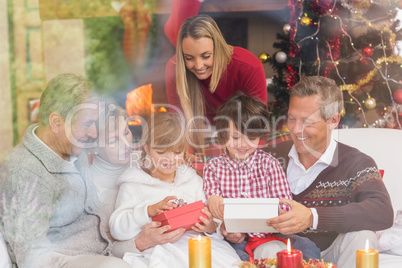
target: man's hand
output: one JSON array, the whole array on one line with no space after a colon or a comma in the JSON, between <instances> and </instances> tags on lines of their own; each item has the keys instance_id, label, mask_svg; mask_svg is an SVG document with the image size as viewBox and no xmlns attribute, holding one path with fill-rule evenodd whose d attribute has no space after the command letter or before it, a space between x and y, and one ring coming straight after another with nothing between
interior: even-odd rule
<instances>
[{"instance_id":1,"label":"man's hand","mask_svg":"<svg viewBox=\"0 0 402 268\"><path fill-rule=\"evenodd\" d=\"M224 211L223 204L223 198L219 196L213 195L208 198L207 205L209 210L215 218L222 220L223 220L223 209Z\"/></svg>"},{"instance_id":2,"label":"man's hand","mask_svg":"<svg viewBox=\"0 0 402 268\"><path fill-rule=\"evenodd\" d=\"M232 243L241 243L245 240L246 236L246 234L244 233L228 233L226 230L224 222L221 225L220 231L221 233L226 239L227 240Z\"/></svg>"},{"instance_id":3,"label":"man's hand","mask_svg":"<svg viewBox=\"0 0 402 268\"><path fill-rule=\"evenodd\" d=\"M282 234L286 235L291 234L298 233L304 230L313 226L313 215L310 209L304 206L296 201L287 199L280 199L279 202L281 204L287 205L291 208L289 212L281 212L279 216L272 218L267 220L267 225L273 227Z\"/></svg>"},{"instance_id":4,"label":"man's hand","mask_svg":"<svg viewBox=\"0 0 402 268\"><path fill-rule=\"evenodd\" d=\"M139 251L143 251L154 246L167 243L171 243L175 242L182 237L185 232L185 228L180 228L170 232L166 233L170 228L169 224L161 227L160 228L161 222L152 222L145 225L140 233L135 240L136 247Z\"/></svg>"},{"instance_id":5,"label":"man's hand","mask_svg":"<svg viewBox=\"0 0 402 268\"><path fill-rule=\"evenodd\" d=\"M155 204L151 205L147 207L148 216L151 217L153 217L159 214L164 211L173 209L173 208L177 207L177 205L169 201L178 198L175 196L167 196L166 198L159 202Z\"/></svg>"}]
</instances>

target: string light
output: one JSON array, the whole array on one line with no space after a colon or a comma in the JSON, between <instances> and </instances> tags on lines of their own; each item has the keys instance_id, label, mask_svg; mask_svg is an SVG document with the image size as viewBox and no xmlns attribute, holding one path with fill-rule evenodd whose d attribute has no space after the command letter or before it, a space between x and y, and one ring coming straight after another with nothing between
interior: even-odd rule
<instances>
[{"instance_id":1,"label":"string light","mask_svg":"<svg viewBox=\"0 0 402 268\"><path fill-rule=\"evenodd\" d=\"M380 48L383 53L383 57L379 58L375 61L370 57L364 56L353 41L353 39L346 30L347 25L344 23L342 18L335 14L337 10L336 6L339 2L345 7L344 2L337 0L331 1L331 6L320 6L320 11L307 12L307 8L311 6L306 4L305 0L294 0L294 5L291 11L291 18L298 18L294 20L290 20L293 24L291 29L294 29L290 37L291 48L292 52L296 54L300 53L303 43L307 40L315 40L316 52L316 60L312 66L315 66L315 73L319 76L323 71L326 75L333 68L343 84L339 87L349 94L351 103L353 102L359 105L358 110L361 111L365 128L369 125L367 122L364 110L361 105L364 101L360 102L353 93L371 83L378 74L384 81L382 83L387 86L393 106L390 112L400 109L393 100L391 87L389 86L390 81L401 85L402 83L392 78L388 71L388 66L393 63L398 64L402 69L402 58L394 55L388 57L385 53L387 49L392 49L395 44L395 34L389 29L389 25L385 25L377 22L386 20L393 24L394 20L389 18L393 11L383 17L369 20L363 17L363 13L359 8L367 8L371 6L371 2L365 6L355 7L360 4L353 3L349 9L353 14L354 18L346 18L344 21L364 23L369 27L380 32L381 43L373 47L377 52ZM325 40L328 53L326 57L320 57L320 52L319 43L321 36L322 20L327 17L332 19L332 23L339 23L339 35L349 40L354 56L346 58L339 58L338 54L334 59L333 50L339 49L339 43L336 47L332 44L335 40ZM373 69L362 78L354 84L346 84L347 76L341 75L338 69L340 64L357 61L359 59ZM301 19L311 13L318 15L314 22L307 27L315 26L315 30L311 35L297 37L302 33L297 31ZM298 73L301 77L304 63L301 56L299 59ZM288 69L294 72L297 77L296 64ZM387 40L384 40L384 34L387 34ZM322 65L326 63L333 63L330 65ZM384 111L387 111L387 107L383 107ZM397 120L399 127L401 128L399 120ZM368 90L366 86L363 92Z\"/></svg>"}]
</instances>

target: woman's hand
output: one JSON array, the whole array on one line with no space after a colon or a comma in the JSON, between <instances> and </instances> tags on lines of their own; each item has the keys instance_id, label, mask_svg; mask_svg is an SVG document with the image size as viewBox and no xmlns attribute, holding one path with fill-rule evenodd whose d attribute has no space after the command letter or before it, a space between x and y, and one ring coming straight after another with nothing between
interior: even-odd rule
<instances>
[{"instance_id":1,"label":"woman's hand","mask_svg":"<svg viewBox=\"0 0 402 268\"><path fill-rule=\"evenodd\" d=\"M142 230L140 234L136 237L135 242L136 248L140 251L142 251L155 246L167 243L173 243L182 237L186 230L185 228L181 228L174 230L170 232L166 232L170 229L170 225L166 225L161 227L161 222L152 222L145 225Z\"/></svg>"},{"instance_id":2,"label":"woman's hand","mask_svg":"<svg viewBox=\"0 0 402 268\"><path fill-rule=\"evenodd\" d=\"M195 226L192 226L192 229L197 232L202 232L210 234L214 233L216 231L217 225L213 220L212 214L209 211L207 207L206 207L201 211L209 218L205 219L204 217L200 216L201 223L196 223Z\"/></svg>"},{"instance_id":3,"label":"woman's hand","mask_svg":"<svg viewBox=\"0 0 402 268\"><path fill-rule=\"evenodd\" d=\"M153 217L159 214L164 211L169 210L170 210L176 207L177 205L168 201L176 199L178 197L172 196L167 196L166 198L159 202L153 205L148 206L147 210L148 214L149 217Z\"/></svg>"},{"instance_id":4,"label":"woman's hand","mask_svg":"<svg viewBox=\"0 0 402 268\"><path fill-rule=\"evenodd\" d=\"M208 205L209 210L215 218L222 220L223 220L224 207L223 206L223 198L219 196L213 195L211 196L210 196L207 202L207 207Z\"/></svg>"}]
</instances>

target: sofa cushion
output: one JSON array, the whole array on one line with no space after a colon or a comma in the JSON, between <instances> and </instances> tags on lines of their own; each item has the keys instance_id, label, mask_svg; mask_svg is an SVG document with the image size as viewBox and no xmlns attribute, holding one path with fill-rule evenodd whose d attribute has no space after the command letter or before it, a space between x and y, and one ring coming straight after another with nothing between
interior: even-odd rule
<instances>
[{"instance_id":1,"label":"sofa cushion","mask_svg":"<svg viewBox=\"0 0 402 268\"><path fill-rule=\"evenodd\" d=\"M402 196L399 191L401 186L402 172L401 158L402 150L402 131L397 129L363 128L358 129L338 129L333 131L334 138L341 142L354 147L373 158L377 164L378 168L383 171L383 181L390 195L395 214L398 210L402 209Z\"/></svg>"}]
</instances>

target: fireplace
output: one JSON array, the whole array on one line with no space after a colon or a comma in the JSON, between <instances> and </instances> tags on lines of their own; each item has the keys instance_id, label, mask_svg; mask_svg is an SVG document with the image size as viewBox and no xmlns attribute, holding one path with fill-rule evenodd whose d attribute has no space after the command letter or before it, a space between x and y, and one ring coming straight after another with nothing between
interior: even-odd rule
<instances>
[{"instance_id":1,"label":"fireplace","mask_svg":"<svg viewBox=\"0 0 402 268\"><path fill-rule=\"evenodd\" d=\"M128 120L128 124L131 131L135 140L141 139L142 131L142 127L153 113L163 112L167 111L165 107L161 106L155 107L152 102L152 96L153 92L152 88L152 84L148 84L136 88L127 94L126 105L126 110L129 117Z\"/></svg>"}]
</instances>

